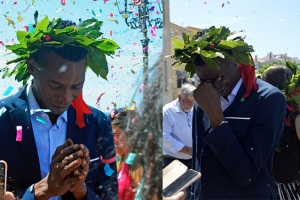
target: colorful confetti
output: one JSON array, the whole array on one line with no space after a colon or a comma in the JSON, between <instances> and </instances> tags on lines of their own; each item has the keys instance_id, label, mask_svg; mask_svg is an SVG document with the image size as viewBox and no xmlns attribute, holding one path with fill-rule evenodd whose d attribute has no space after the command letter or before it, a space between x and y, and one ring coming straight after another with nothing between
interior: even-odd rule
<instances>
[{"instance_id":1,"label":"colorful confetti","mask_svg":"<svg viewBox=\"0 0 300 200\"><path fill-rule=\"evenodd\" d=\"M36 116L36 120L41 123L44 124L46 124L46 120L43 118L39 116Z\"/></svg>"},{"instance_id":2,"label":"colorful confetti","mask_svg":"<svg viewBox=\"0 0 300 200\"><path fill-rule=\"evenodd\" d=\"M142 92L146 86L143 84L139 87L139 93L143 93Z\"/></svg>"},{"instance_id":3,"label":"colorful confetti","mask_svg":"<svg viewBox=\"0 0 300 200\"><path fill-rule=\"evenodd\" d=\"M66 5L66 0L61 0L61 3L63 6Z\"/></svg>"},{"instance_id":4,"label":"colorful confetti","mask_svg":"<svg viewBox=\"0 0 300 200\"><path fill-rule=\"evenodd\" d=\"M125 108L128 110L137 110L136 103L134 100L130 100L130 102L134 105L130 106L125 105Z\"/></svg>"},{"instance_id":5,"label":"colorful confetti","mask_svg":"<svg viewBox=\"0 0 300 200\"><path fill-rule=\"evenodd\" d=\"M15 24L14 21L13 21L6 15L4 15L6 20L8 21L8 26L12 25L13 27L14 28L15 28Z\"/></svg>"},{"instance_id":6,"label":"colorful confetti","mask_svg":"<svg viewBox=\"0 0 300 200\"><path fill-rule=\"evenodd\" d=\"M156 25L154 25L152 26L150 31L152 36L155 37L157 36L155 32L157 29Z\"/></svg>"},{"instance_id":7,"label":"colorful confetti","mask_svg":"<svg viewBox=\"0 0 300 200\"><path fill-rule=\"evenodd\" d=\"M101 97L106 93L101 93L97 99L96 103L98 110L100 107L100 101Z\"/></svg>"},{"instance_id":8,"label":"colorful confetti","mask_svg":"<svg viewBox=\"0 0 300 200\"><path fill-rule=\"evenodd\" d=\"M35 109L31 111L35 112L51 112L51 110L47 109Z\"/></svg>"},{"instance_id":9,"label":"colorful confetti","mask_svg":"<svg viewBox=\"0 0 300 200\"><path fill-rule=\"evenodd\" d=\"M22 140L22 126L16 126L16 141L21 142Z\"/></svg>"},{"instance_id":10,"label":"colorful confetti","mask_svg":"<svg viewBox=\"0 0 300 200\"><path fill-rule=\"evenodd\" d=\"M17 18L18 22L21 22L22 20L22 16L20 14Z\"/></svg>"},{"instance_id":11,"label":"colorful confetti","mask_svg":"<svg viewBox=\"0 0 300 200\"><path fill-rule=\"evenodd\" d=\"M134 153L129 153L129 156L128 154L127 158L125 162L130 165L132 165L134 160L136 156L136 154Z\"/></svg>"},{"instance_id":12,"label":"colorful confetti","mask_svg":"<svg viewBox=\"0 0 300 200\"><path fill-rule=\"evenodd\" d=\"M104 169L105 173L107 176L111 176L114 172L115 171L111 169L109 164L107 163L106 162Z\"/></svg>"},{"instance_id":13,"label":"colorful confetti","mask_svg":"<svg viewBox=\"0 0 300 200\"><path fill-rule=\"evenodd\" d=\"M13 87L11 86L9 86L2 95L5 96L7 96L13 89Z\"/></svg>"},{"instance_id":14,"label":"colorful confetti","mask_svg":"<svg viewBox=\"0 0 300 200\"><path fill-rule=\"evenodd\" d=\"M110 30L110 36L112 36L112 30Z\"/></svg>"},{"instance_id":15,"label":"colorful confetti","mask_svg":"<svg viewBox=\"0 0 300 200\"><path fill-rule=\"evenodd\" d=\"M225 4L223 2L222 6L223 8Z\"/></svg>"},{"instance_id":16,"label":"colorful confetti","mask_svg":"<svg viewBox=\"0 0 300 200\"><path fill-rule=\"evenodd\" d=\"M156 6L152 6L150 9L150 11L154 11L155 7Z\"/></svg>"},{"instance_id":17,"label":"colorful confetti","mask_svg":"<svg viewBox=\"0 0 300 200\"><path fill-rule=\"evenodd\" d=\"M0 110L0 116L1 116L5 113L7 109L4 107L3 106Z\"/></svg>"},{"instance_id":18,"label":"colorful confetti","mask_svg":"<svg viewBox=\"0 0 300 200\"><path fill-rule=\"evenodd\" d=\"M104 2L105 5L107 1L108 3L108 0L103 0Z\"/></svg>"}]
</instances>

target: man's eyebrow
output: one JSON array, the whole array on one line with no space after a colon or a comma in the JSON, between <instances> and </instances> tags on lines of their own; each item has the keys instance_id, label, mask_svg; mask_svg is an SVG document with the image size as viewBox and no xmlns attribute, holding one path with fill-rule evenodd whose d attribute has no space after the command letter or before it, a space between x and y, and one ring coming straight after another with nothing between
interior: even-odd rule
<instances>
[{"instance_id":1,"label":"man's eyebrow","mask_svg":"<svg viewBox=\"0 0 300 200\"><path fill-rule=\"evenodd\" d=\"M48 80L48 82L53 83L59 85L65 85L61 83L54 80ZM78 86L81 85L86 81L83 81L77 84L72 85L74 86Z\"/></svg>"}]
</instances>

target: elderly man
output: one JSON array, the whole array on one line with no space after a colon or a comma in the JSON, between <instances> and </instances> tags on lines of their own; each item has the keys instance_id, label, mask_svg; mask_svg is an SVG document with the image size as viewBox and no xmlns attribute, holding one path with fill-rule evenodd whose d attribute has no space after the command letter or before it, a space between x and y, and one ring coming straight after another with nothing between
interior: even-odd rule
<instances>
[{"instance_id":1,"label":"elderly man","mask_svg":"<svg viewBox=\"0 0 300 200\"><path fill-rule=\"evenodd\" d=\"M166 166L174 160L177 159L190 168L192 165L192 116L194 101L193 92L195 89L195 87L189 84L183 84L181 88L177 99L167 104L163 108L163 157L164 167Z\"/></svg>"}]
</instances>

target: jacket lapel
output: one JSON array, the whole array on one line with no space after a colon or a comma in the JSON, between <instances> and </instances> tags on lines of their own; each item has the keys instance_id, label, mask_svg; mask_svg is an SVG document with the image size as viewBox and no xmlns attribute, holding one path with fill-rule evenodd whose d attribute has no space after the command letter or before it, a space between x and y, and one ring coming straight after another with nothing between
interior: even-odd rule
<instances>
[{"instance_id":1,"label":"jacket lapel","mask_svg":"<svg viewBox=\"0 0 300 200\"><path fill-rule=\"evenodd\" d=\"M66 138L71 138L74 144L78 144L82 143L82 134L80 133L83 133L86 127L82 128L79 128L77 124L76 117L76 112L72 105L68 109L68 116L67 131ZM87 115L84 115L85 119L85 121L87 121L86 119ZM88 126L88 124L89 123L85 122L86 126Z\"/></svg>"},{"instance_id":2,"label":"jacket lapel","mask_svg":"<svg viewBox=\"0 0 300 200\"><path fill-rule=\"evenodd\" d=\"M24 154L23 154L27 162L27 165L31 167L31 172L34 176L35 179L40 180L41 176L38 156L32 127L30 119L30 113L27 102L26 93L26 87L24 87L22 91L21 91L16 94L16 99L15 97L13 103L15 107L15 109L10 110L10 115L13 123L15 127L18 126L22 126L22 141L20 142L19 143Z\"/></svg>"}]
</instances>

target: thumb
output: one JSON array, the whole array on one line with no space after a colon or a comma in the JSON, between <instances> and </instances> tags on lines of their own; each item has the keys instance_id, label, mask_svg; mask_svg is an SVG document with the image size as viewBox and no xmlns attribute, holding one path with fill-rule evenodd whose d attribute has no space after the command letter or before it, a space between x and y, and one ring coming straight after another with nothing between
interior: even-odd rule
<instances>
[{"instance_id":1,"label":"thumb","mask_svg":"<svg viewBox=\"0 0 300 200\"><path fill-rule=\"evenodd\" d=\"M5 195L5 200L15 200L14 195L12 192L6 192Z\"/></svg>"},{"instance_id":2,"label":"thumb","mask_svg":"<svg viewBox=\"0 0 300 200\"><path fill-rule=\"evenodd\" d=\"M214 88L218 91L220 90L220 86L219 85L221 78L222 77L219 77L215 79L213 83Z\"/></svg>"}]
</instances>

